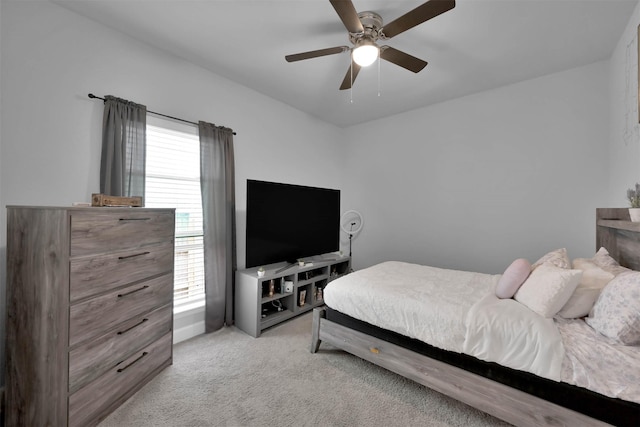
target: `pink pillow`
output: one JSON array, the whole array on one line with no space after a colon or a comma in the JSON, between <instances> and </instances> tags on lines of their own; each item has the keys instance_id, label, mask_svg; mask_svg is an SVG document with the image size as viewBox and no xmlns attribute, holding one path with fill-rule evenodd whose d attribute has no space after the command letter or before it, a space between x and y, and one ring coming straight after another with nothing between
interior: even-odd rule
<instances>
[{"instance_id":1,"label":"pink pillow","mask_svg":"<svg viewBox=\"0 0 640 427\"><path fill-rule=\"evenodd\" d=\"M514 260L507 268L500 279L496 287L495 292L496 296L501 299L507 299L512 298L520 287L528 277L531 271L531 263L527 260L522 258Z\"/></svg>"}]
</instances>

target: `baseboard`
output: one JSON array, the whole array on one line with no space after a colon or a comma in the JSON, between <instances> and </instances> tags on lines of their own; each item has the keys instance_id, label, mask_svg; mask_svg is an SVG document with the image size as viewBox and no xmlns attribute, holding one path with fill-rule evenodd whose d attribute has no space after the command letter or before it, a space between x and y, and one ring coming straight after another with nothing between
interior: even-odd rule
<instances>
[{"instance_id":1,"label":"baseboard","mask_svg":"<svg viewBox=\"0 0 640 427\"><path fill-rule=\"evenodd\" d=\"M180 311L174 312L173 333L173 344L175 344L204 333L205 331L205 308L203 302L185 310L183 306Z\"/></svg>"},{"instance_id":2,"label":"baseboard","mask_svg":"<svg viewBox=\"0 0 640 427\"><path fill-rule=\"evenodd\" d=\"M206 322L202 321L185 326L180 328L174 329L173 336L173 345L201 334L205 334L205 323Z\"/></svg>"}]
</instances>

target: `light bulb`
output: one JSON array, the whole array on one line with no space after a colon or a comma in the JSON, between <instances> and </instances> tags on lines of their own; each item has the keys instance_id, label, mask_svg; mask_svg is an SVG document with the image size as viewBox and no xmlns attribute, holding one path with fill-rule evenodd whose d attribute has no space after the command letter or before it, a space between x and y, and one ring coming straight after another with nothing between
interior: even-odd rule
<instances>
[{"instance_id":1,"label":"light bulb","mask_svg":"<svg viewBox=\"0 0 640 427\"><path fill-rule=\"evenodd\" d=\"M354 62L360 66L365 67L371 65L377 59L378 55L378 47L374 44L365 43L367 44L362 44L354 49L352 53L352 57Z\"/></svg>"}]
</instances>

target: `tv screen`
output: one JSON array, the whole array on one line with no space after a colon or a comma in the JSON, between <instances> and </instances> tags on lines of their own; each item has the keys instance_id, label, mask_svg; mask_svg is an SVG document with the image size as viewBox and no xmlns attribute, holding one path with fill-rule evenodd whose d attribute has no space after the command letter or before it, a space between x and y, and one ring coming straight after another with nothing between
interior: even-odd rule
<instances>
[{"instance_id":1,"label":"tv screen","mask_svg":"<svg viewBox=\"0 0 640 427\"><path fill-rule=\"evenodd\" d=\"M292 263L299 259L327 253L339 250L340 190L252 180L247 180L246 259L246 267L250 267L282 262Z\"/></svg>"}]
</instances>

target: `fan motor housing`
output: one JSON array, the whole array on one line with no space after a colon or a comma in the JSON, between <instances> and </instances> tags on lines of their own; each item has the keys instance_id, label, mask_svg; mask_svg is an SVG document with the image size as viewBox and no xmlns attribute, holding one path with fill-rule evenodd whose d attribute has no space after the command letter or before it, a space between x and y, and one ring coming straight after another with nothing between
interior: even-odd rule
<instances>
[{"instance_id":1,"label":"fan motor housing","mask_svg":"<svg viewBox=\"0 0 640 427\"><path fill-rule=\"evenodd\" d=\"M349 40L355 45L357 45L359 40L365 38L374 42L380 38L384 37L381 31L383 22L382 17L377 13L370 11L358 12L358 16L364 28L364 33L349 33Z\"/></svg>"}]
</instances>

